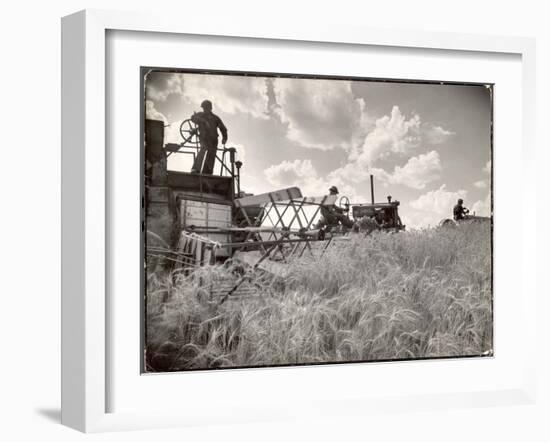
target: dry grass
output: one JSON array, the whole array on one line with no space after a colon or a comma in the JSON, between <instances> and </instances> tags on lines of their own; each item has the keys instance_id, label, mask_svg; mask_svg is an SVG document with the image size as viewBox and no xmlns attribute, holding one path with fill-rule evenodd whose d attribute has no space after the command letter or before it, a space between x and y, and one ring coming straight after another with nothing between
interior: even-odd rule
<instances>
[{"instance_id":1,"label":"dry grass","mask_svg":"<svg viewBox=\"0 0 550 442\"><path fill-rule=\"evenodd\" d=\"M148 283L146 367L148 371L162 371L226 367L383 360L481 355L492 354L491 234L489 223L472 223L453 228L443 228L394 234L377 234L331 245L320 261L307 256L294 262L283 284L264 284L261 296L221 304L211 302L207 286L200 282L223 279L232 270L231 265L206 267L190 275L150 275Z\"/></svg>"}]
</instances>

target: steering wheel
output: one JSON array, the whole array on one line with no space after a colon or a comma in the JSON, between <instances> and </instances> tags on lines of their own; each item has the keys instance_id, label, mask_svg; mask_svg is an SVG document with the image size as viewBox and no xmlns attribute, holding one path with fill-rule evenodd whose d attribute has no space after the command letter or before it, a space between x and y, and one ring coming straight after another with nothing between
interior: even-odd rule
<instances>
[{"instance_id":1,"label":"steering wheel","mask_svg":"<svg viewBox=\"0 0 550 442\"><path fill-rule=\"evenodd\" d=\"M336 205L345 211L349 211L350 203L350 201L348 197L346 196L341 196L338 201Z\"/></svg>"},{"instance_id":2,"label":"steering wheel","mask_svg":"<svg viewBox=\"0 0 550 442\"><path fill-rule=\"evenodd\" d=\"M199 141L199 129L197 124L190 119L186 119L181 123L180 128L180 133L183 139L183 145L192 144L197 145Z\"/></svg>"}]
</instances>

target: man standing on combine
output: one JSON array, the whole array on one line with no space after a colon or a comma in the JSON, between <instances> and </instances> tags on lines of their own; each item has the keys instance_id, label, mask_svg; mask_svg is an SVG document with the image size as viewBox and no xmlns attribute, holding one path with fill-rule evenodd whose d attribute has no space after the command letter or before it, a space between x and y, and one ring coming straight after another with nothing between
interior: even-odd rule
<instances>
[{"instance_id":1,"label":"man standing on combine","mask_svg":"<svg viewBox=\"0 0 550 442\"><path fill-rule=\"evenodd\" d=\"M211 175L213 172L216 156L218 144L218 128L222 135L222 145L225 145L227 141L227 128L219 117L212 112L212 102L206 99L200 104L204 112L194 113L191 119L198 127L199 139L201 147L192 167L191 173L199 173Z\"/></svg>"}]
</instances>

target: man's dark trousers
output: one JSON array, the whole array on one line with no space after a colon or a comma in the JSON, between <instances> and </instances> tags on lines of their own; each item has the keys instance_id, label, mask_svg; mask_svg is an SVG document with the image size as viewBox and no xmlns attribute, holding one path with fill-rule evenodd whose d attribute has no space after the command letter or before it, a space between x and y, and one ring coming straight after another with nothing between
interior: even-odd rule
<instances>
[{"instance_id":1,"label":"man's dark trousers","mask_svg":"<svg viewBox=\"0 0 550 442\"><path fill-rule=\"evenodd\" d=\"M209 174L209 175L213 174L214 166L216 158L218 141L217 138L212 140L201 140L201 147L192 167L192 171L195 173Z\"/></svg>"}]
</instances>

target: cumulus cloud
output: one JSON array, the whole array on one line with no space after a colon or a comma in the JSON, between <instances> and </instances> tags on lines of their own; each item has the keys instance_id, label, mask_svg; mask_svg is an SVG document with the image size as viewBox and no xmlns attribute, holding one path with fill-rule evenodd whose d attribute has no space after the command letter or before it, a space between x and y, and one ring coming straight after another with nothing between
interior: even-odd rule
<instances>
[{"instance_id":1,"label":"cumulus cloud","mask_svg":"<svg viewBox=\"0 0 550 442\"><path fill-rule=\"evenodd\" d=\"M445 129L440 126L430 126L425 132L426 138L430 144L442 144L446 142L449 138L456 134L451 131Z\"/></svg>"},{"instance_id":2,"label":"cumulus cloud","mask_svg":"<svg viewBox=\"0 0 550 442\"><path fill-rule=\"evenodd\" d=\"M487 182L484 180L481 180L474 182L474 186L477 188L482 189L487 188Z\"/></svg>"},{"instance_id":3,"label":"cumulus cloud","mask_svg":"<svg viewBox=\"0 0 550 442\"><path fill-rule=\"evenodd\" d=\"M393 172L389 173L382 169L372 168L371 172L385 184L400 184L411 188L420 190L425 188L427 184L440 179L440 173L442 169L439 155L435 150L410 158L406 164L402 167L396 166Z\"/></svg>"},{"instance_id":4,"label":"cumulus cloud","mask_svg":"<svg viewBox=\"0 0 550 442\"><path fill-rule=\"evenodd\" d=\"M338 187L340 195L345 195L353 201L362 201L362 198L356 192L356 188L343 180L337 178L320 176L318 172L310 160L297 160L291 161L284 161L276 165L273 165L264 170L264 174L270 184L276 188L284 188L294 186L299 187L304 196L319 196L328 194L328 190L330 186L335 185Z\"/></svg>"},{"instance_id":5,"label":"cumulus cloud","mask_svg":"<svg viewBox=\"0 0 550 442\"><path fill-rule=\"evenodd\" d=\"M422 224L429 225L437 225L443 218L452 218L452 210L454 206L459 198L465 199L467 195L467 190L447 191L445 183L437 189L427 192L409 203L410 207L418 211L416 217L422 220Z\"/></svg>"},{"instance_id":6,"label":"cumulus cloud","mask_svg":"<svg viewBox=\"0 0 550 442\"><path fill-rule=\"evenodd\" d=\"M400 209L400 217L403 223L408 230L415 229L420 229L428 227L437 225L440 221L430 214L418 211L414 211L407 209L406 210Z\"/></svg>"},{"instance_id":7,"label":"cumulus cloud","mask_svg":"<svg viewBox=\"0 0 550 442\"><path fill-rule=\"evenodd\" d=\"M180 131L180 127L183 120L179 120L168 124L165 128L164 137L164 142L167 143L178 143L176 144L182 143L183 140Z\"/></svg>"},{"instance_id":8,"label":"cumulus cloud","mask_svg":"<svg viewBox=\"0 0 550 442\"><path fill-rule=\"evenodd\" d=\"M149 100L153 100L157 102L163 102L167 100L170 95L183 95L184 91L184 74L163 72L153 72L147 73L145 85L146 98Z\"/></svg>"},{"instance_id":9,"label":"cumulus cloud","mask_svg":"<svg viewBox=\"0 0 550 442\"><path fill-rule=\"evenodd\" d=\"M349 150L361 142L366 134L368 122L364 100L356 99L353 95L350 82L318 79L301 79L277 78L273 83L273 92L276 106L272 106L274 112L287 126L287 137L304 147L328 150L339 147Z\"/></svg>"},{"instance_id":10,"label":"cumulus cloud","mask_svg":"<svg viewBox=\"0 0 550 442\"><path fill-rule=\"evenodd\" d=\"M360 167L364 172L379 160L394 155L410 154L423 142L430 144L442 144L455 134L440 126L422 124L419 114L405 115L396 104L391 109L390 113L377 119L367 113L367 105L364 100L353 95L351 82L314 79L286 79L276 78L270 85L270 109L287 127L287 137L303 147L330 150L340 146L348 152L350 161L355 163L353 167Z\"/></svg>"},{"instance_id":11,"label":"cumulus cloud","mask_svg":"<svg viewBox=\"0 0 550 442\"><path fill-rule=\"evenodd\" d=\"M262 118L268 118L267 110L268 104L267 86L264 78L239 76L223 75L184 74L185 80L184 97L197 108L204 99L210 99L213 103L215 108L229 114L234 114L239 112Z\"/></svg>"},{"instance_id":12,"label":"cumulus cloud","mask_svg":"<svg viewBox=\"0 0 550 442\"><path fill-rule=\"evenodd\" d=\"M490 192L489 192L484 200L480 200L475 202L472 206L470 210L472 214L474 213L479 216L491 216L491 199Z\"/></svg>"},{"instance_id":13,"label":"cumulus cloud","mask_svg":"<svg viewBox=\"0 0 550 442\"><path fill-rule=\"evenodd\" d=\"M354 162L350 162L332 171L328 175L330 182L348 183L354 183L356 184L361 182L368 178L366 171L360 169L358 165Z\"/></svg>"},{"instance_id":14,"label":"cumulus cloud","mask_svg":"<svg viewBox=\"0 0 550 442\"><path fill-rule=\"evenodd\" d=\"M310 160L296 160L292 161L284 161L279 164L270 166L269 168L265 169L264 173L269 183L277 188L282 188L294 186L299 187L304 195L321 195L327 193L327 187L325 181L320 178L317 171Z\"/></svg>"},{"instance_id":15,"label":"cumulus cloud","mask_svg":"<svg viewBox=\"0 0 550 442\"><path fill-rule=\"evenodd\" d=\"M284 79L278 78L269 83L270 109L287 127L287 137L303 147L330 150L340 146L348 152L350 161L355 163L353 167L360 167L364 172L378 160L394 155L410 154L423 142L434 144L442 144L455 133L442 127L422 123L419 115L415 114L407 116L395 105L388 114L376 119L367 112L367 105L363 99L355 97L352 90L351 82L315 79Z\"/></svg>"},{"instance_id":16,"label":"cumulus cloud","mask_svg":"<svg viewBox=\"0 0 550 442\"><path fill-rule=\"evenodd\" d=\"M357 183L365 180L369 173L377 174L384 183L402 183L414 188L423 189L427 183L439 178L438 172L441 168L438 152L429 152L428 154L410 158L409 162L404 167L395 167L394 171L390 173L380 168L374 167L376 161L394 154L406 154L417 148L420 142L420 130L421 124L419 115L413 115L408 119L403 115L398 106L394 106L390 114L376 120L374 127L366 136L362 144L350 152L347 164L333 171L329 176L333 180L338 180Z\"/></svg>"},{"instance_id":17,"label":"cumulus cloud","mask_svg":"<svg viewBox=\"0 0 550 442\"><path fill-rule=\"evenodd\" d=\"M345 183L359 183L368 179L368 174L372 174L386 186L393 184L403 185L413 189L421 190L426 188L428 184L440 179L440 173L442 169L439 153L435 151L430 152L416 156L410 158L404 166L395 166L392 172L388 172L384 169L375 167L364 168L353 162L332 171L329 175L330 181L337 181Z\"/></svg>"},{"instance_id":18,"label":"cumulus cloud","mask_svg":"<svg viewBox=\"0 0 550 442\"><path fill-rule=\"evenodd\" d=\"M420 142L420 128L421 124L420 117L415 114L408 119L400 110L398 106L393 106L390 115L386 115L376 120L374 129L368 133L360 149L353 153L351 159L356 161L361 166L365 168L371 167L376 160L386 157L393 153L398 154L404 154L409 152L416 148Z\"/></svg>"},{"instance_id":19,"label":"cumulus cloud","mask_svg":"<svg viewBox=\"0 0 550 442\"><path fill-rule=\"evenodd\" d=\"M165 116L155 108L154 102L150 100L146 100L146 107L145 111L146 117L147 119L160 120L167 124L167 120Z\"/></svg>"},{"instance_id":20,"label":"cumulus cloud","mask_svg":"<svg viewBox=\"0 0 550 442\"><path fill-rule=\"evenodd\" d=\"M225 75L215 75L184 73L151 72L147 77L146 86L146 98L158 103L163 102L173 95L181 99L193 108L199 109L202 101L209 98L214 104L214 111L218 110L230 114L234 114L239 112L262 118L268 118L267 110L268 106L267 84L265 78Z\"/></svg>"},{"instance_id":21,"label":"cumulus cloud","mask_svg":"<svg viewBox=\"0 0 550 442\"><path fill-rule=\"evenodd\" d=\"M441 165L439 155L436 151L433 151L423 154L410 158L406 164L402 167L396 166L392 176L392 182L398 184L402 184L415 189L424 189L428 183L430 183L440 178Z\"/></svg>"}]
</instances>

